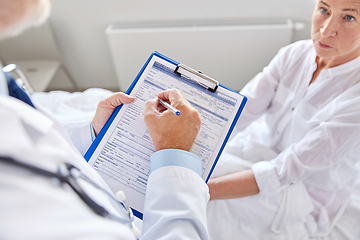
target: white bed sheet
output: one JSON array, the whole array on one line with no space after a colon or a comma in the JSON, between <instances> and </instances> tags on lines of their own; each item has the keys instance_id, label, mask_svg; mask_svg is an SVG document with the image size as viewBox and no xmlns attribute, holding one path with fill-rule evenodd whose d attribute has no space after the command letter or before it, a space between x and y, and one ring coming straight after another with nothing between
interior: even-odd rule
<instances>
[{"instance_id":1,"label":"white bed sheet","mask_svg":"<svg viewBox=\"0 0 360 240\"><path fill-rule=\"evenodd\" d=\"M64 91L39 92L35 92L31 97L33 102L42 106L55 115L60 122L75 121L81 120L92 119L95 113L97 105L99 101L112 95L114 93L111 91L99 88L91 88L81 92L74 92L72 93Z\"/></svg>"}]
</instances>

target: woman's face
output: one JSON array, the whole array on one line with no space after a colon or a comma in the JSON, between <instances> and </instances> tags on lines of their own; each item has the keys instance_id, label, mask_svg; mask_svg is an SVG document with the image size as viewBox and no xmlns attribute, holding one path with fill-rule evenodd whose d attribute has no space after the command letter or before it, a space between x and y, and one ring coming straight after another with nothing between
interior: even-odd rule
<instances>
[{"instance_id":1,"label":"woman's face","mask_svg":"<svg viewBox=\"0 0 360 240\"><path fill-rule=\"evenodd\" d=\"M360 0L318 0L313 16L312 23L312 30L311 35L318 57L323 60L332 60L334 66L342 64L352 60L359 56L360 56Z\"/></svg>"}]
</instances>

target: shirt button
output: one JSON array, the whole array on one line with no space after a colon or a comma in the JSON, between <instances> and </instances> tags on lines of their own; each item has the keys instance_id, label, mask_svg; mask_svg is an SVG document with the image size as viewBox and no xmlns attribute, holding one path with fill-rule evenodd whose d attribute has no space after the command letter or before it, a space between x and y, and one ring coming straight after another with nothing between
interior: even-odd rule
<instances>
[{"instance_id":1,"label":"shirt button","mask_svg":"<svg viewBox=\"0 0 360 240\"><path fill-rule=\"evenodd\" d=\"M291 111L294 111L294 108L292 108Z\"/></svg>"},{"instance_id":2,"label":"shirt button","mask_svg":"<svg viewBox=\"0 0 360 240\"><path fill-rule=\"evenodd\" d=\"M277 134L280 134L279 130L278 132L277 130Z\"/></svg>"}]
</instances>

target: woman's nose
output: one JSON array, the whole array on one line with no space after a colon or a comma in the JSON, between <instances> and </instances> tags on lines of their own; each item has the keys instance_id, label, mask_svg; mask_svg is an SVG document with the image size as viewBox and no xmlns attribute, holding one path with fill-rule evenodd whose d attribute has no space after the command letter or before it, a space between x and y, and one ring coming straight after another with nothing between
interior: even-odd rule
<instances>
[{"instance_id":1,"label":"woman's nose","mask_svg":"<svg viewBox=\"0 0 360 240\"><path fill-rule=\"evenodd\" d=\"M320 32L323 37L332 37L337 35L338 28L337 23L333 18L329 18L322 24L324 25L320 28Z\"/></svg>"}]
</instances>

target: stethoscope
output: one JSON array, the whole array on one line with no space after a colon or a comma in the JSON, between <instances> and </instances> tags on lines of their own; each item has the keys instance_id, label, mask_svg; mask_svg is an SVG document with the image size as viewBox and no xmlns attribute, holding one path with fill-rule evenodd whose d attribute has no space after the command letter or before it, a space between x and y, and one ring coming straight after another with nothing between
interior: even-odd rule
<instances>
[{"instance_id":1,"label":"stethoscope","mask_svg":"<svg viewBox=\"0 0 360 240\"><path fill-rule=\"evenodd\" d=\"M85 203L97 214L101 216L121 223L129 226L132 231L137 239L139 239L141 233L134 223L134 217L131 209L126 203L125 198L125 194L121 191L116 194L116 198L93 181L81 173L79 169L72 165L68 163L62 163L58 165L58 170L56 173L45 170L23 162L15 160L11 158L4 157L0 157L1 161L31 170L35 173L51 178L56 178L62 183L68 184ZM99 205L88 196L83 189L79 183L78 179L84 180L86 182L90 184L97 189L105 193L116 206L114 206L124 218L119 217L109 213L106 209Z\"/></svg>"}]
</instances>

